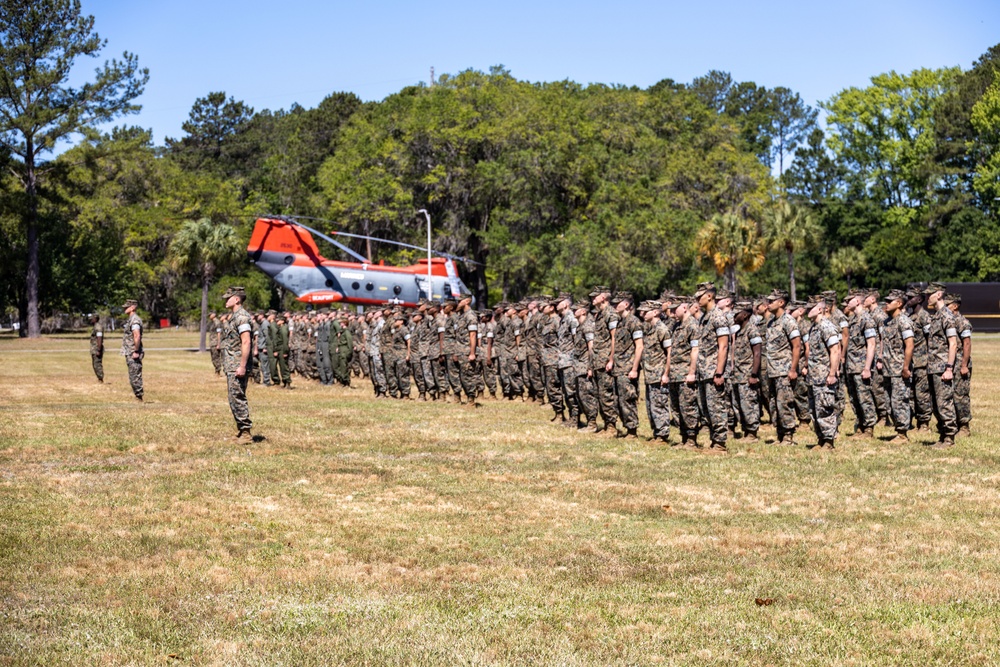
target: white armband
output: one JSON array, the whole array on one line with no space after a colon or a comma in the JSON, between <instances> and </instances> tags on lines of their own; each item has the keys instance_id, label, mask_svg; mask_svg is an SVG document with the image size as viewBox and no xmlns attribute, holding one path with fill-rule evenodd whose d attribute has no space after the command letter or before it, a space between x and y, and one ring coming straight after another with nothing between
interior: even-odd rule
<instances>
[{"instance_id":1,"label":"white armband","mask_svg":"<svg viewBox=\"0 0 1000 667\"><path fill-rule=\"evenodd\" d=\"M134 331L140 331L141 329L141 325L137 324L136 324L132 326L131 330Z\"/></svg>"},{"instance_id":2,"label":"white armband","mask_svg":"<svg viewBox=\"0 0 1000 667\"><path fill-rule=\"evenodd\" d=\"M617 329L618 321L610 321L608 324L608 328L609 330L613 330Z\"/></svg>"},{"instance_id":3,"label":"white armband","mask_svg":"<svg viewBox=\"0 0 1000 667\"><path fill-rule=\"evenodd\" d=\"M594 333L589 333L589 332L585 334L585 340L589 342L594 340L595 336Z\"/></svg>"},{"instance_id":4,"label":"white armband","mask_svg":"<svg viewBox=\"0 0 1000 667\"><path fill-rule=\"evenodd\" d=\"M468 331L478 331L478 326L475 324L472 324L468 325Z\"/></svg>"},{"instance_id":5,"label":"white armband","mask_svg":"<svg viewBox=\"0 0 1000 667\"><path fill-rule=\"evenodd\" d=\"M250 332L252 328L249 324L244 323L240 325L237 329L239 333Z\"/></svg>"},{"instance_id":6,"label":"white armband","mask_svg":"<svg viewBox=\"0 0 1000 667\"><path fill-rule=\"evenodd\" d=\"M96 331L96 337L103 337L103 332L98 331L97 333Z\"/></svg>"},{"instance_id":7,"label":"white armband","mask_svg":"<svg viewBox=\"0 0 1000 667\"><path fill-rule=\"evenodd\" d=\"M801 335L799 331L800 330L795 329L790 332L789 337L790 340L800 336Z\"/></svg>"},{"instance_id":8,"label":"white armband","mask_svg":"<svg viewBox=\"0 0 1000 667\"><path fill-rule=\"evenodd\" d=\"M877 336L877 331L874 329L865 329L863 334L866 339L873 338Z\"/></svg>"},{"instance_id":9,"label":"white armband","mask_svg":"<svg viewBox=\"0 0 1000 667\"><path fill-rule=\"evenodd\" d=\"M632 333L632 339L635 340L642 339L643 337L643 333L641 330L637 330Z\"/></svg>"},{"instance_id":10,"label":"white armband","mask_svg":"<svg viewBox=\"0 0 1000 667\"><path fill-rule=\"evenodd\" d=\"M946 337L953 337L957 336L957 332L956 328L952 327L950 327L945 330L945 333Z\"/></svg>"},{"instance_id":11,"label":"white armband","mask_svg":"<svg viewBox=\"0 0 1000 667\"><path fill-rule=\"evenodd\" d=\"M741 329L740 325L734 323L730 328L730 332L732 335L736 335Z\"/></svg>"},{"instance_id":12,"label":"white armband","mask_svg":"<svg viewBox=\"0 0 1000 667\"><path fill-rule=\"evenodd\" d=\"M839 344L838 337L836 336L831 336L827 341L826 343L828 348L831 348L836 346Z\"/></svg>"},{"instance_id":13,"label":"white armband","mask_svg":"<svg viewBox=\"0 0 1000 667\"><path fill-rule=\"evenodd\" d=\"M757 336L753 338L751 338L749 342L751 346L754 345L759 345L763 342L761 337Z\"/></svg>"},{"instance_id":14,"label":"white armband","mask_svg":"<svg viewBox=\"0 0 1000 667\"><path fill-rule=\"evenodd\" d=\"M912 330L907 329L902 331L901 334L902 339L905 340L911 338L913 338L914 334Z\"/></svg>"},{"instance_id":15,"label":"white armband","mask_svg":"<svg viewBox=\"0 0 1000 667\"><path fill-rule=\"evenodd\" d=\"M729 336L731 330L727 327L721 327L716 329L716 333L717 337Z\"/></svg>"},{"instance_id":16,"label":"white armband","mask_svg":"<svg viewBox=\"0 0 1000 667\"><path fill-rule=\"evenodd\" d=\"M689 341L690 347L693 348L699 347L699 340L695 339Z\"/></svg>"},{"instance_id":17,"label":"white armband","mask_svg":"<svg viewBox=\"0 0 1000 667\"><path fill-rule=\"evenodd\" d=\"M966 329L967 330L963 330L960 334L960 337L964 338L968 338L971 337L972 333L970 330Z\"/></svg>"}]
</instances>

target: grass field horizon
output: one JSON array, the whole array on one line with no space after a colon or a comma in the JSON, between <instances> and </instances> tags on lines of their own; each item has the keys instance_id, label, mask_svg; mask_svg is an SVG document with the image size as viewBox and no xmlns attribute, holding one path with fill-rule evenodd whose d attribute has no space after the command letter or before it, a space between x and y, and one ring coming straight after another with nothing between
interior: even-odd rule
<instances>
[{"instance_id":1,"label":"grass field horizon","mask_svg":"<svg viewBox=\"0 0 1000 667\"><path fill-rule=\"evenodd\" d=\"M736 444L725 458L572 432L547 422L551 412L529 403L489 402L474 410L450 404L374 400L367 380L352 389L322 387L296 378L294 391L251 385L248 398L260 443L236 446L223 380L213 375L209 356L182 350L197 346L197 333L152 330L146 339L146 404L133 400L115 336L109 337L104 386L94 380L85 335L65 334L31 341L0 335L0 626L0 664L391 665L681 665L907 665L1000 663L1000 457L997 452L1000 336L974 337L973 434L948 450L932 450L916 438L906 446L889 445L890 429L879 428L872 442L849 442L850 416L832 453L762 444ZM639 435L650 435L643 416Z\"/></svg>"}]
</instances>

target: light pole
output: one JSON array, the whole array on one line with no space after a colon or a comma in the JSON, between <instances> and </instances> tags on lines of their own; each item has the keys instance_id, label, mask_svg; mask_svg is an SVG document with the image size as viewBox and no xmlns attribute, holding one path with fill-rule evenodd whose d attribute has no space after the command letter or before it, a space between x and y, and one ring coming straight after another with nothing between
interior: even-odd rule
<instances>
[{"instance_id":1,"label":"light pole","mask_svg":"<svg viewBox=\"0 0 1000 667\"><path fill-rule=\"evenodd\" d=\"M427 278L428 300L433 301L431 270L431 219L426 209L421 209L417 212L423 214L427 223Z\"/></svg>"}]
</instances>

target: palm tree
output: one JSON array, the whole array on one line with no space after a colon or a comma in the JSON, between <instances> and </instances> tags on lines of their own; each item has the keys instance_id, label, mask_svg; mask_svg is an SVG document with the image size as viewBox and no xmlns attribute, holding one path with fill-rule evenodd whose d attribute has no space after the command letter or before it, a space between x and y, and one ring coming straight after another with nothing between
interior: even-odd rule
<instances>
[{"instance_id":1,"label":"palm tree","mask_svg":"<svg viewBox=\"0 0 1000 667\"><path fill-rule=\"evenodd\" d=\"M756 222L737 213L732 212L716 215L702 227L697 236L697 246L699 255L711 262L717 273L725 277L726 288L734 293L737 288L736 270L754 272L763 265L765 258L765 245Z\"/></svg>"},{"instance_id":2,"label":"palm tree","mask_svg":"<svg viewBox=\"0 0 1000 667\"><path fill-rule=\"evenodd\" d=\"M789 277L789 291L791 300L796 300L796 286L794 256L796 252L818 246L823 231L809 214L782 198L777 201L767 216L766 232L769 248L776 250L782 250L786 253Z\"/></svg>"},{"instance_id":3,"label":"palm tree","mask_svg":"<svg viewBox=\"0 0 1000 667\"><path fill-rule=\"evenodd\" d=\"M206 217L196 221L186 221L172 239L170 247L171 264L177 270L196 274L200 280L202 289L199 351L206 351L206 337L209 288L217 272L223 271L235 264L241 255L242 245L239 240L235 228L227 224L216 224Z\"/></svg>"},{"instance_id":4,"label":"palm tree","mask_svg":"<svg viewBox=\"0 0 1000 667\"><path fill-rule=\"evenodd\" d=\"M868 268L867 258L862 251L853 247L847 246L839 249L832 254L830 258L829 264L831 272L846 279L848 289L851 289L851 282L852 276L859 274L864 274Z\"/></svg>"}]
</instances>

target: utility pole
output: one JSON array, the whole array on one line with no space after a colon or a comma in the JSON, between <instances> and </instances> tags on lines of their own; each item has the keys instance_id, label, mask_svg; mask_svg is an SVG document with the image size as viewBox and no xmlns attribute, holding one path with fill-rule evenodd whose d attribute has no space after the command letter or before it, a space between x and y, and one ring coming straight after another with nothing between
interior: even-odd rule
<instances>
[{"instance_id":1,"label":"utility pole","mask_svg":"<svg viewBox=\"0 0 1000 667\"><path fill-rule=\"evenodd\" d=\"M417 213L422 213L426 219L427 225L427 288L428 292L427 296L428 300L433 300L433 292L431 280L432 273L431 270L431 260L432 256L431 251L431 219L426 209L421 209Z\"/></svg>"},{"instance_id":2,"label":"utility pole","mask_svg":"<svg viewBox=\"0 0 1000 667\"><path fill-rule=\"evenodd\" d=\"M435 84L435 70L434 66L430 66L430 85L432 88Z\"/></svg>"}]
</instances>

